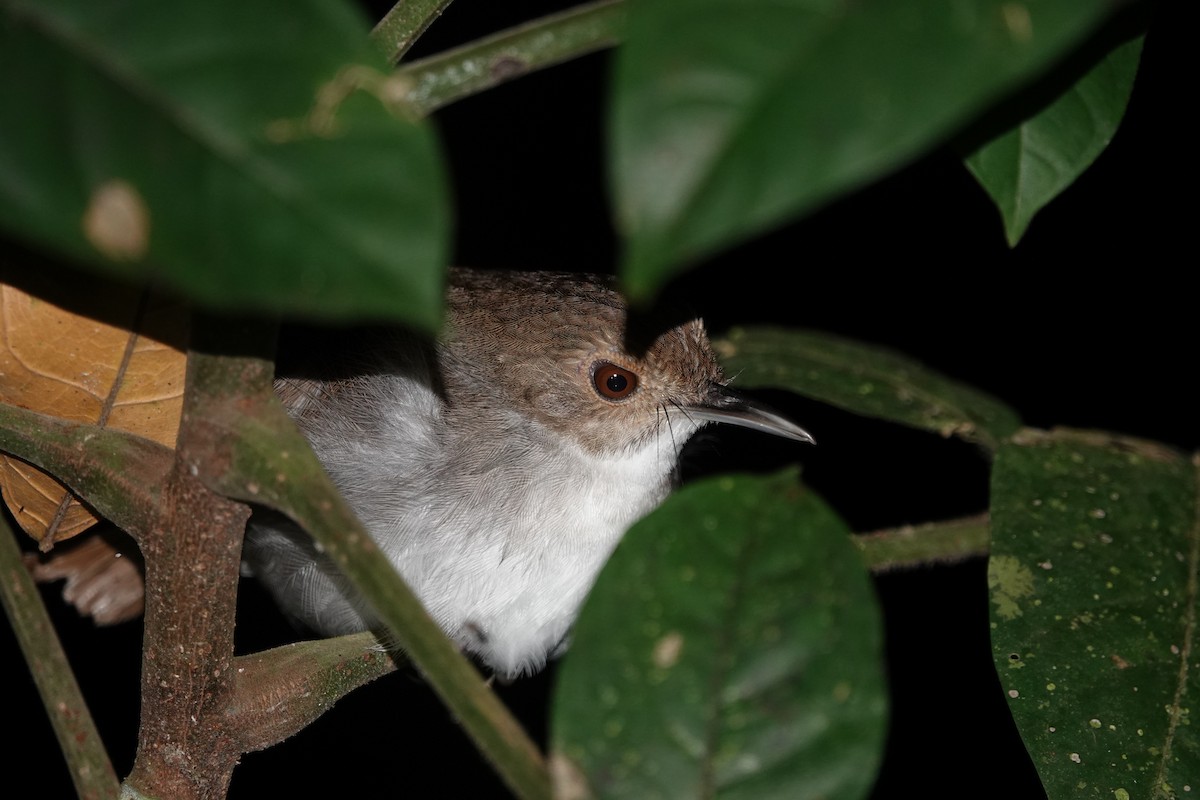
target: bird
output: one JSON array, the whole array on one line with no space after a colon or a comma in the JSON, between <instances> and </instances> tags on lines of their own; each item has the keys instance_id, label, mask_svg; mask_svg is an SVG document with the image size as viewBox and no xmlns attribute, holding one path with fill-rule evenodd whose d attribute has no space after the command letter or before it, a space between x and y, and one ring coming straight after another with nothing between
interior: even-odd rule
<instances>
[{"instance_id":1,"label":"bird","mask_svg":"<svg viewBox=\"0 0 1200 800\"><path fill-rule=\"evenodd\" d=\"M445 322L436 339L391 327L368 328L320 363L290 367L281 359L275 390L346 501L440 627L467 654L505 680L537 672L566 649L573 621L602 567L628 528L662 502L677 482L681 447L709 422L745 426L800 442L814 442L810 433L766 406L729 387L700 318L683 313L661 319L632 314L611 276L564 272L530 272L453 268L448 271ZM245 547L247 564L290 618L318 635L333 636L377 627L377 619L304 532L284 520L252 521ZM326 345L300 348L310 357Z\"/></svg>"}]
</instances>

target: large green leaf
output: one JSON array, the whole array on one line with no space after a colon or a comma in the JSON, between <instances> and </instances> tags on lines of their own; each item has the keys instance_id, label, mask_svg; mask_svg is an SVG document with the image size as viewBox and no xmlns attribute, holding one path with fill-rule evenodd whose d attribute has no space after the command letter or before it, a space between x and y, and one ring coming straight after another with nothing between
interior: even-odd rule
<instances>
[{"instance_id":1,"label":"large green leaf","mask_svg":"<svg viewBox=\"0 0 1200 800\"><path fill-rule=\"evenodd\" d=\"M618 50L611 127L611 168L618 227L628 242L621 274L632 297L646 298L668 276L708 252L798 214L896 168L942 140L1018 84L1051 66L1113 12L1115 5L1087 0L893 0L859 3L824 0L642 0L630 4L626 44Z\"/></svg>"},{"instance_id":2,"label":"large green leaf","mask_svg":"<svg viewBox=\"0 0 1200 800\"><path fill-rule=\"evenodd\" d=\"M731 375L737 387L779 387L853 412L980 443L992 450L1019 428L1020 420L1014 411L991 396L932 371L911 358L880 347L863 344L824 333L771 327L736 328L713 342L727 375Z\"/></svg>"},{"instance_id":3,"label":"large green leaf","mask_svg":"<svg viewBox=\"0 0 1200 800\"><path fill-rule=\"evenodd\" d=\"M1118 47L1050 105L1012 130L986 144L966 159L967 166L995 202L1003 218L1008 242L1015 246L1036 214L1083 173L1108 145L1117 129L1129 100L1138 67L1143 36Z\"/></svg>"},{"instance_id":4,"label":"large green leaf","mask_svg":"<svg viewBox=\"0 0 1200 800\"><path fill-rule=\"evenodd\" d=\"M574 642L561 667L553 712L554 759L561 792L574 787L601 798L858 798L868 792L881 756L886 712L879 614L862 560L851 543L845 524L788 473L772 477L720 477L686 487L630 531L604 570L577 623Z\"/></svg>"},{"instance_id":5,"label":"large green leaf","mask_svg":"<svg viewBox=\"0 0 1200 800\"><path fill-rule=\"evenodd\" d=\"M995 661L1015 719L1051 800L1174 798L1200 788L1200 731L1189 713L1200 694L1200 643L1197 639L1200 524L1197 513L1197 467L1191 460L1158 445L1096 434L1024 434L997 455L992 491L993 546L989 568Z\"/></svg>"},{"instance_id":6,"label":"large green leaf","mask_svg":"<svg viewBox=\"0 0 1200 800\"><path fill-rule=\"evenodd\" d=\"M405 319L429 327L437 323L449 217L440 158L430 133L388 100L388 65L368 44L366 23L338 0L212 0L185 4L140 0L112 4L88 0L0 0L0 226L13 236L123 278L160 281L205 304L225 308L258 308L327 317L362 315Z\"/></svg>"}]
</instances>

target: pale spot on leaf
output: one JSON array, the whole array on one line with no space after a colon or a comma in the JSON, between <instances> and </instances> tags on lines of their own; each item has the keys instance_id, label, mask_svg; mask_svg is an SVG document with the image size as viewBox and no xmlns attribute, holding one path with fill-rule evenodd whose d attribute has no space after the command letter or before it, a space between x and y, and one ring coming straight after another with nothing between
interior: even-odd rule
<instances>
[{"instance_id":1,"label":"pale spot on leaf","mask_svg":"<svg viewBox=\"0 0 1200 800\"><path fill-rule=\"evenodd\" d=\"M1005 620L1011 620L1022 615L1019 601L1034 593L1034 576L1031 570L1013 556L1002 555L993 557L989 562L988 581L993 601L996 605L997 616Z\"/></svg>"},{"instance_id":2,"label":"pale spot on leaf","mask_svg":"<svg viewBox=\"0 0 1200 800\"><path fill-rule=\"evenodd\" d=\"M150 233L150 213L141 195L134 186L124 180L114 179L101 184L93 190L82 220L82 229L89 243L108 259L115 261L137 261L144 257L148 248Z\"/></svg>"},{"instance_id":3,"label":"pale spot on leaf","mask_svg":"<svg viewBox=\"0 0 1200 800\"><path fill-rule=\"evenodd\" d=\"M670 632L657 641L652 652L652 659L655 666L664 669L672 667L677 663L684 645L684 637L678 632Z\"/></svg>"},{"instance_id":4,"label":"pale spot on leaf","mask_svg":"<svg viewBox=\"0 0 1200 800\"><path fill-rule=\"evenodd\" d=\"M1027 42L1031 40L1033 35L1033 29L1032 20L1028 8L1019 3L1006 3L1001 8L1001 13L1006 27L1014 40L1021 42Z\"/></svg>"}]
</instances>

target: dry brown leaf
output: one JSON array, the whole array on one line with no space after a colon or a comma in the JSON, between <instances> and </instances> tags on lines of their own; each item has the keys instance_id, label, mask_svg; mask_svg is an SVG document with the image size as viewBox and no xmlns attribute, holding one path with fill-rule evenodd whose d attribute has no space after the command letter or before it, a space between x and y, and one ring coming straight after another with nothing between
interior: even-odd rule
<instances>
[{"instance_id":1,"label":"dry brown leaf","mask_svg":"<svg viewBox=\"0 0 1200 800\"><path fill-rule=\"evenodd\" d=\"M186 315L177 307L144 300L141 292L134 290L103 296L103 315L114 324L77 314L8 286L0 284L0 401L66 419L112 427L174 447L181 412L186 356L174 343L182 342ZM31 465L7 456L0 458L0 487L4 500L23 529L40 542L42 551L90 527L98 519L63 485Z\"/></svg>"}]
</instances>

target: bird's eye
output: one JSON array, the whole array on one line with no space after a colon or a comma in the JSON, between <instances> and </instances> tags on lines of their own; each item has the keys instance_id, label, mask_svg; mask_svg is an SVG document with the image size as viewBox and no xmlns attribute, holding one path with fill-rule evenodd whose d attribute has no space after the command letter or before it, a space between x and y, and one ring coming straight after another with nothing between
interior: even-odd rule
<instances>
[{"instance_id":1,"label":"bird's eye","mask_svg":"<svg viewBox=\"0 0 1200 800\"><path fill-rule=\"evenodd\" d=\"M634 392L638 383L637 375L630 371L610 363L601 361L593 367L592 374L593 384L597 392L604 398L610 400L623 400Z\"/></svg>"}]
</instances>

